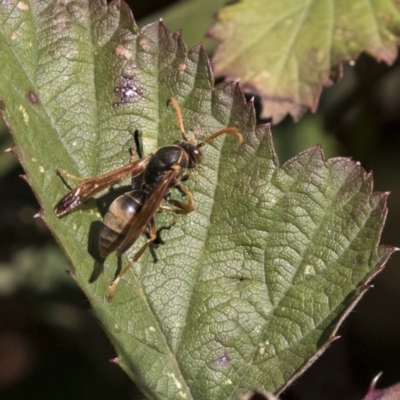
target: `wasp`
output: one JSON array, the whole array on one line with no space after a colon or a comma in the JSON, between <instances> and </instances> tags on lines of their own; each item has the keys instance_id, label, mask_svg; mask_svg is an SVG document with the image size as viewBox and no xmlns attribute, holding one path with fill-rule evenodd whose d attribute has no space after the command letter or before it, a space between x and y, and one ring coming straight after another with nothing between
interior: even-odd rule
<instances>
[{"instance_id":1,"label":"wasp","mask_svg":"<svg viewBox=\"0 0 400 400\"><path fill-rule=\"evenodd\" d=\"M74 176L63 170L57 170L58 174L82 182L65 195L55 206L55 214L60 217L70 212L90 198L130 176L132 184L132 190L118 197L112 202L104 216L99 238L99 252L103 259L113 252L120 256L128 250L138 239L143 234L147 234L147 242L136 252L131 260L114 279L108 288L107 299L112 300L116 286L121 279L140 258L149 246L155 241L157 234L154 218L155 213L164 209L171 211L177 214L188 214L194 210L192 193L181 183L190 177L190 172L196 169L203 160L203 155L201 148L207 143L224 134L230 133L235 135L239 146L243 140L242 135L236 127L227 127L216 132L197 144L197 140L189 140L184 128L183 118L179 104L173 97L167 100L167 107L170 103L175 111L178 125L181 132L181 140L177 141L170 145L161 147L154 152L140 159L136 159L134 151L130 149L131 158L128 164L99 176L86 179ZM170 189L176 189L187 197L187 202L180 201L170 198ZM165 201L174 207L165 206Z\"/></svg>"}]
</instances>

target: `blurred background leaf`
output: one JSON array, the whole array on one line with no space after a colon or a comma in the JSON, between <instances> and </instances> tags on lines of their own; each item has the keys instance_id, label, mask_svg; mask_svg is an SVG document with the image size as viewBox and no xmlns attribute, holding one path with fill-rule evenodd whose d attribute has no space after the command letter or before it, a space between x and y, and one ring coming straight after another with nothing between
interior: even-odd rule
<instances>
[{"instance_id":1,"label":"blurred background leaf","mask_svg":"<svg viewBox=\"0 0 400 400\"><path fill-rule=\"evenodd\" d=\"M322 88L328 86L341 74L342 62L354 62L362 51L391 66L397 55L397 47L400 42L400 7L397 1L376 1L372 3L366 3L362 0L326 2L310 2L306 0L271 0L267 2L260 0L241 0L220 10L217 15L217 21L209 31L209 35L221 41L213 58L214 71L217 77L226 76L230 79L240 79L244 89L259 95L263 106L262 116L278 123L288 114L298 121L306 110L316 111Z\"/></svg>"},{"instance_id":2,"label":"blurred background leaf","mask_svg":"<svg viewBox=\"0 0 400 400\"><path fill-rule=\"evenodd\" d=\"M185 43L190 48L202 43L208 54L212 54L218 43L215 39L205 37L205 33L211 25L214 19L214 14L227 2L224 0L205 1L201 0L183 0L156 11L148 16L139 20L138 25L142 27L147 24L155 21L161 18L169 29L173 32L180 30L184 33Z\"/></svg>"}]
</instances>

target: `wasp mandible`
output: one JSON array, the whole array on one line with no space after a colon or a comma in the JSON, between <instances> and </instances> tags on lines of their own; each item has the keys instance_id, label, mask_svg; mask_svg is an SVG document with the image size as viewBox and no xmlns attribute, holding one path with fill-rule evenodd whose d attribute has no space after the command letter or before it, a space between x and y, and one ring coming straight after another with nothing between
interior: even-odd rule
<instances>
[{"instance_id":1,"label":"wasp mandible","mask_svg":"<svg viewBox=\"0 0 400 400\"><path fill-rule=\"evenodd\" d=\"M85 179L74 176L63 170L57 170L57 173L82 182L63 197L55 207L55 214L60 217L68 213L93 196L117 183L130 175L132 179L132 190L116 198L109 207L104 217L99 237L99 248L100 254L103 259L115 250L119 257L128 250L140 236L146 233L148 237L147 241L135 254L132 259L113 280L109 287L107 295L108 300L112 300L116 286L121 279L140 258L146 250L156 239L156 227L153 214L162 209L166 209L177 214L187 214L194 210L192 193L181 183L190 177L190 171L194 170L203 160L203 154L201 148L207 143L224 134L230 133L236 136L239 146L243 140L242 135L236 127L227 127L216 132L197 144L195 140L189 140L184 128L183 118L179 104L173 97L166 102L173 106L182 138L170 145L161 147L154 152L140 159L135 159L134 152L130 149L131 156L128 164L99 176ZM187 202L180 201L170 198L170 191L173 187L187 197ZM170 203L173 207L164 206L164 202Z\"/></svg>"}]
</instances>

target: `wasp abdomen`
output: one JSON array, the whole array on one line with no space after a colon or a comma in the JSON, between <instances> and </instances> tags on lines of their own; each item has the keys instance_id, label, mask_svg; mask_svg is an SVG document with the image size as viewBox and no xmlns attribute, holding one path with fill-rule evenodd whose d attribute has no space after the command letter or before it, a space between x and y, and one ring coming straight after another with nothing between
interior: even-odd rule
<instances>
[{"instance_id":1,"label":"wasp abdomen","mask_svg":"<svg viewBox=\"0 0 400 400\"><path fill-rule=\"evenodd\" d=\"M148 192L141 190L136 190L134 191L128 192L120 196L113 201L104 217L102 227L100 231L99 242L99 250L102 258L106 258L111 253L117 249L126 235L126 233L129 228L129 223L140 210Z\"/></svg>"}]
</instances>

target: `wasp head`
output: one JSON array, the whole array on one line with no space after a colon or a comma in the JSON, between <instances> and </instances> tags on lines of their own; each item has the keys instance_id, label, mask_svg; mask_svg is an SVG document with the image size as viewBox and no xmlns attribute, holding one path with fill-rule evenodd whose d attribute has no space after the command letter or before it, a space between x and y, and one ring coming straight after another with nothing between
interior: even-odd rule
<instances>
[{"instance_id":1,"label":"wasp head","mask_svg":"<svg viewBox=\"0 0 400 400\"><path fill-rule=\"evenodd\" d=\"M182 150L187 154L188 158L188 163L187 168L191 169L195 168L202 162L203 158L203 152L199 149L205 144L202 142L196 145L186 141L179 141L181 142L177 143Z\"/></svg>"}]
</instances>

